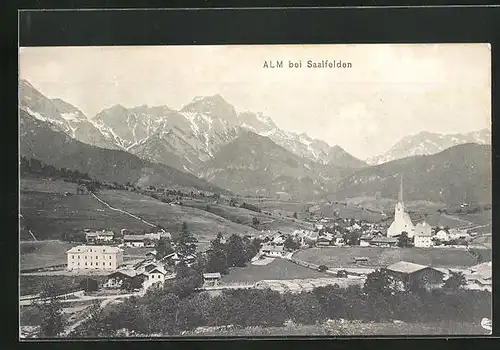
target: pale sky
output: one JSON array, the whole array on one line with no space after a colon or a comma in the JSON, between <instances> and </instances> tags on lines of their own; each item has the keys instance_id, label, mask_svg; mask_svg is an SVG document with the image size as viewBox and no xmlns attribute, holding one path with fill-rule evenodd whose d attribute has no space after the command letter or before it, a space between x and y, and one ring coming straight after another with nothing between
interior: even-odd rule
<instances>
[{"instance_id":1,"label":"pale sky","mask_svg":"<svg viewBox=\"0 0 500 350\"><path fill-rule=\"evenodd\" d=\"M20 77L26 79L45 95L51 98L58 97L80 108L90 119L103 109L118 104L128 107L143 105L165 105L178 110L197 96L220 94L239 111L261 112L272 118L281 129L301 133L326 141L331 145L339 145L355 156L363 159L383 153L404 136L424 131L447 133L469 132L491 127L491 89L490 85L491 53L489 44L430 44L410 45L376 44L344 45L283 45L107 47L37 47L21 48L19 57ZM353 68L305 68L308 59L350 62ZM262 68L266 60L283 60L284 68L278 69ZM288 69L288 60L302 61L302 69Z\"/></svg>"}]
</instances>

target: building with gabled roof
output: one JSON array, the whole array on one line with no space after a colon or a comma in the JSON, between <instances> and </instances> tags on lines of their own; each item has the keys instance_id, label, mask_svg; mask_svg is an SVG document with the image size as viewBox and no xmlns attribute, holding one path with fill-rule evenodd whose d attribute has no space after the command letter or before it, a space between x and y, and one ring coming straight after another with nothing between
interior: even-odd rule
<instances>
[{"instance_id":1,"label":"building with gabled roof","mask_svg":"<svg viewBox=\"0 0 500 350\"><path fill-rule=\"evenodd\" d=\"M413 238L415 231L415 227L411 220L409 215L406 211L403 199L403 178L401 175L401 182L400 186L398 202L395 207L394 220L389 227L387 232L387 236L390 237L398 236L405 232L408 234L408 237Z\"/></svg>"},{"instance_id":2,"label":"building with gabled roof","mask_svg":"<svg viewBox=\"0 0 500 350\"><path fill-rule=\"evenodd\" d=\"M82 245L71 248L67 252L67 266L68 270L115 270L123 264L123 250L117 247L109 246L93 246Z\"/></svg>"},{"instance_id":3,"label":"building with gabled roof","mask_svg":"<svg viewBox=\"0 0 500 350\"><path fill-rule=\"evenodd\" d=\"M422 287L431 288L439 287L443 281L444 273L431 267L406 261L400 261L386 267L385 270L386 271L397 280L401 281L406 288L408 288L418 282Z\"/></svg>"}]
</instances>

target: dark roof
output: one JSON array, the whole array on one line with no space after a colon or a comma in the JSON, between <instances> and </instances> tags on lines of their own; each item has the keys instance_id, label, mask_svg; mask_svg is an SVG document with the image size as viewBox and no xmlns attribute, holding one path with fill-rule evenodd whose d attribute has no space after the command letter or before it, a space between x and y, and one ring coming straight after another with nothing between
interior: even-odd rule
<instances>
[{"instance_id":1,"label":"dark roof","mask_svg":"<svg viewBox=\"0 0 500 350\"><path fill-rule=\"evenodd\" d=\"M395 238L391 237L375 237L370 241L373 243L396 243L399 241Z\"/></svg>"},{"instance_id":2,"label":"dark roof","mask_svg":"<svg viewBox=\"0 0 500 350\"><path fill-rule=\"evenodd\" d=\"M400 261L387 267L386 269L391 271L409 274L426 269L432 269L431 267L404 261ZM442 272L435 269L433 269L441 274L442 274Z\"/></svg>"},{"instance_id":3,"label":"dark roof","mask_svg":"<svg viewBox=\"0 0 500 350\"><path fill-rule=\"evenodd\" d=\"M126 241L144 241L146 237L143 235L124 235L123 239Z\"/></svg>"}]
</instances>

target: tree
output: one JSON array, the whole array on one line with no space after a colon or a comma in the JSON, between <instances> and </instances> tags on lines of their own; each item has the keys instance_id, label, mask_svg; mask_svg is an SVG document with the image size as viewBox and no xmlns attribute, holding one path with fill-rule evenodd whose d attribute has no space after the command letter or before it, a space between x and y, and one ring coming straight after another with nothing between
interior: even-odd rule
<instances>
[{"instance_id":1,"label":"tree","mask_svg":"<svg viewBox=\"0 0 500 350\"><path fill-rule=\"evenodd\" d=\"M56 337L64 331L65 324L63 319L62 306L57 297L58 291L53 285L47 285L42 292L40 300L35 303L35 308L37 308L42 316L41 318L43 321L40 326L40 337Z\"/></svg>"},{"instance_id":2,"label":"tree","mask_svg":"<svg viewBox=\"0 0 500 350\"><path fill-rule=\"evenodd\" d=\"M260 222L258 218L257 217L253 217L252 221L252 225L255 226L259 225Z\"/></svg>"},{"instance_id":3,"label":"tree","mask_svg":"<svg viewBox=\"0 0 500 350\"><path fill-rule=\"evenodd\" d=\"M170 241L165 238L160 238L157 242L155 248L157 253L156 256L157 260L161 259L167 255L173 253L174 251Z\"/></svg>"},{"instance_id":4,"label":"tree","mask_svg":"<svg viewBox=\"0 0 500 350\"><path fill-rule=\"evenodd\" d=\"M232 234L228 240L227 245L227 263L229 267L239 266L240 267L244 267L246 263L243 240L238 234Z\"/></svg>"},{"instance_id":5,"label":"tree","mask_svg":"<svg viewBox=\"0 0 500 350\"><path fill-rule=\"evenodd\" d=\"M444 282L443 289L449 291L455 292L459 290L462 287L467 284L466 278L465 277L462 272L451 272L449 278Z\"/></svg>"},{"instance_id":6,"label":"tree","mask_svg":"<svg viewBox=\"0 0 500 350\"><path fill-rule=\"evenodd\" d=\"M328 269L329 268L325 265L321 265L318 267L318 271L322 272L326 272Z\"/></svg>"},{"instance_id":7,"label":"tree","mask_svg":"<svg viewBox=\"0 0 500 350\"><path fill-rule=\"evenodd\" d=\"M363 291L369 295L391 295L401 285L384 269L378 269L371 273L368 274L364 284Z\"/></svg>"},{"instance_id":8,"label":"tree","mask_svg":"<svg viewBox=\"0 0 500 350\"><path fill-rule=\"evenodd\" d=\"M227 259L226 246L221 241L223 237L221 233L219 233L216 238L210 243L210 247L207 253L207 259L206 272L218 272L222 274L227 273Z\"/></svg>"},{"instance_id":9,"label":"tree","mask_svg":"<svg viewBox=\"0 0 500 350\"><path fill-rule=\"evenodd\" d=\"M398 243L397 243L399 247L408 247L410 244L411 240L408 236L408 233L406 232L402 232L400 236L398 238Z\"/></svg>"},{"instance_id":10,"label":"tree","mask_svg":"<svg viewBox=\"0 0 500 350\"><path fill-rule=\"evenodd\" d=\"M294 239L290 236L289 236L285 239L284 244L284 248L291 251L296 250L300 248L300 243Z\"/></svg>"},{"instance_id":11,"label":"tree","mask_svg":"<svg viewBox=\"0 0 500 350\"><path fill-rule=\"evenodd\" d=\"M80 282L80 288L87 292L87 293L96 291L99 289L99 285L97 281L88 277L87 277Z\"/></svg>"},{"instance_id":12,"label":"tree","mask_svg":"<svg viewBox=\"0 0 500 350\"><path fill-rule=\"evenodd\" d=\"M176 246L176 251L184 256L194 255L196 252L196 244L197 240L188 230L187 222L183 222L181 231L178 236L175 242Z\"/></svg>"}]
</instances>

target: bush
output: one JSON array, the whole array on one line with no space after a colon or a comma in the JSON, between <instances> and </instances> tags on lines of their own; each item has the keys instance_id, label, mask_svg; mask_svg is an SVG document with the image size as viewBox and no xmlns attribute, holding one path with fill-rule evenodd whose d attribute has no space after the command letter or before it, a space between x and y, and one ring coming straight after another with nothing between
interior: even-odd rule
<instances>
[{"instance_id":1,"label":"bush","mask_svg":"<svg viewBox=\"0 0 500 350\"><path fill-rule=\"evenodd\" d=\"M318 267L318 271L321 272L326 272L328 269L329 268L325 265L321 265Z\"/></svg>"}]
</instances>

